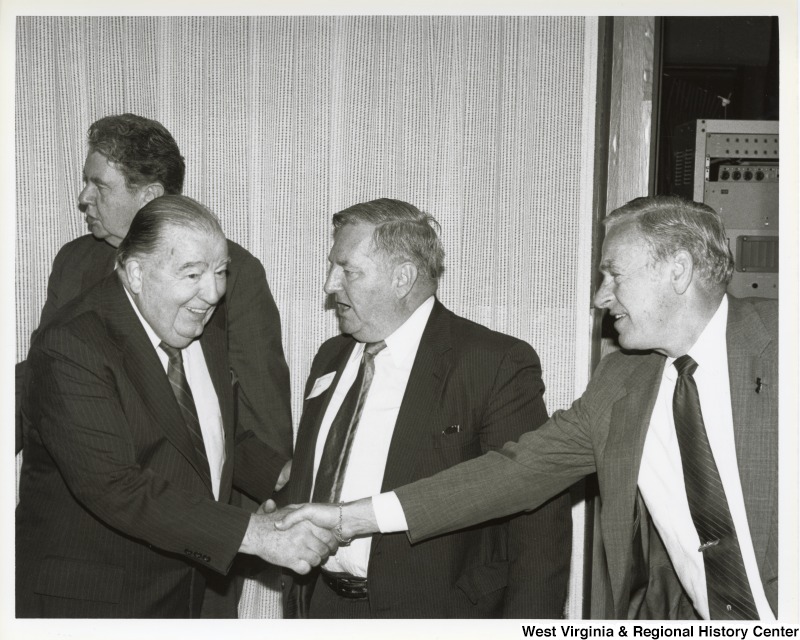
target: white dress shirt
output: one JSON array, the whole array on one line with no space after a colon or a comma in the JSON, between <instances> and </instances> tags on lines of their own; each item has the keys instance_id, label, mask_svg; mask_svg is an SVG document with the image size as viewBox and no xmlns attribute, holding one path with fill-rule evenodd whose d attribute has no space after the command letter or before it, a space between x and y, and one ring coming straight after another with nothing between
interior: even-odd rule
<instances>
[{"instance_id":1,"label":"white dress shirt","mask_svg":"<svg viewBox=\"0 0 800 640\"><path fill-rule=\"evenodd\" d=\"M209 466L214 498L219 500L219 489L223 465L225 461L224 432L218 398L209 373L200 341L195 339L190 345L181 350L186 378L191 389L197 412ZM126 293L158 356L166 374L169 361L167 354L159 346L161 340L140 312L127 290Z\"/></svg>"},{"instance_id":2,"label":"white dress shirt","mask_svg":"<svg viewBox=\"0 0 800 640\"><path fill-rule=\"evenodd\" d=\"M353 441L342 487L341 500L346 502L374 495L380 492L394 428L420 341L434 304L432 295L393 333L385 339L386 346L374 359L374 375ZM314 469L315 478L324 446L331 424L356 376L365 346L359 342L354 349L344 369L322 421L316 443ZM371 544L371 537L356 538L349 546L342 547L323 565L328 571L342 572L366 578Z\"/></svg>"},{"instance_id":3,"label":"white dress shirt","mask_svg":"<svg viewBox=\"0 0 800 640\"><path fill-rule=\"evenodd\" d=\"M705 619L710 618L703 555L698 549L701 543L692 521L685 487L679 447L673 417L673 397L677 376L673 358L668 357L645 442L638 484L648 510L665 545L677 574L699 614ZM699 365L693 376L697 385L703 419L732 517L750 585L761 620L775 620L766 598L759 574L747 519L737 462L732 415L726 339L728 304L725 296L720 306L688 354Z\"/></svg>"}]
</instances>

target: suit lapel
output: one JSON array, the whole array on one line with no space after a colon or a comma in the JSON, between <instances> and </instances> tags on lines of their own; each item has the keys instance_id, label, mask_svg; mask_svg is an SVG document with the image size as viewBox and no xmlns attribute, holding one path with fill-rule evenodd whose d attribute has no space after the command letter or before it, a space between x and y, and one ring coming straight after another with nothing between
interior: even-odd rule
<instances>
[{"instance_id":1,"label":"suit lapel","mask_svg":"<svg viewBox=\"0 0 800 640\"><path fill-rule=\"evenodd\" d=\"M349 337L341 336L335 339L329 356L315 359L304 392L304 405L295 445L292 465L293 473L286 491L288 504L306 502L310 500L313 483L314 459L317 439L322 421L351 354L356 345L356 341ZM286 596L284 616L292 618L307 618L311 599L316 583L318 568L305 576L295 576ZM320 395L306 400L318 378L333 371L336 372L331 384ZM302 475L297 475L298 470L302 470Z\"/></svg>"},{"instance_id":2,"label":"suit lapel","mask_svg":"<svg viewBox=\"0 0 800 640\"><path fill-rule=\"evenodd\" d=\"M641 362L634 367L620 389L620 397L613 405L610 418L608 438L604 452L602 465L598 465L598 477L601 487L605 487L602 514L602 530L615 605L617 609L624 603L626 607L630 588L632 554L631 541L634 535L634 521L639 471L641 464L644 444L659 387L665 359L656 355L642 357Z\"/></svg>"},{"instance_id":3,"label":"suit lapel","mask_svg":"<svg viewBox=\"0 0 800 640\"><path fill-rule=\"evenodd\" d=\"M757 313L745 303L729 297L729 312L727 334L728 360L735 440L743 493L756 555L760 566L764 563L777 500L777 482L766 482L763 469L777 469L777 430L770 425L777 425L777 418L769 413L777 410L777 385L770 385L770 379L778 374L770 365L774 359L767 354L770 344L769 335ZM625 616L630 585L631 539L633 534L636 493L644 443L657 394L665 360L653 354L628 375L623 395L613 406L608 440L602 469L599 473L601 486L607 487L602 514L603 535L617 616ZM756 380L760 377L764 385L760 393L756 394Z\"/></svg>"},{"instance_id":4,"label":"suit lapel","mask_svg":"<svg viewBox=\"0 0 800 640\"><path fill-rule=\"evenodd\" d=\"M444 421L434 413L443 411L442 398L452 363L452 347L450 314L437 299L421 339L400 408L390 446L381 491L388 491L418 479L415 471L421 447L430 447L430 439L423 437L429 425L441 425Z\"/></svg>"},{"instance_id":5,"label":"suit lapel","mask_svg":"<svg viewBox=\"0 0 800 640\"><path fill-rule=\"evenodd\" d=\"M153 419L153 423L161 427L170 441L193 466L202 478L206 475L200 471L189 434L162 364L156 352L123 289L116 275L112 274L103 282L99 309L105 320L108 333L121 352L122 367L141 399L142 403Z\"/></svg>"},{"instance_id":6,"label":"suit lapel","mask_svg":"<svg viewBox=\"0 0 800 640\"><path fill-rule=\"evenodd\" d=\"M298 477L294 476L290 484L289 497L292 502L308 501L312 495L314 458L317 439L322 421L351 354L357 343L351 338L341 337L339 346L331 355L313 368L309 375L309 380L305 390L306 398L313 387L313 383L322 375L335 371L335 377L326 390L316 397L305 400L294 453L293 469L303 469L303 475Z\"/></svg>"},{"instance_id":7,"label":"suit lapel","mask_svg":"<svg viewBox=\"0 0 800 640\"><path fill-rule=\"evenodd\" d=\"M774 354L767 356L771 341L760 317L748 304L730 297L726 338L728 351L728 363L735 443L742 490L755 551L760 567L765 556L773 514L777 512L777 471L773 483L764 477L764 469L777 470L778 465L777 455L778 447L777 416L769 414L777 411L776 364ZM757 378L763 382L760 391L756 394Z\"/></svg>"}]
</instances>

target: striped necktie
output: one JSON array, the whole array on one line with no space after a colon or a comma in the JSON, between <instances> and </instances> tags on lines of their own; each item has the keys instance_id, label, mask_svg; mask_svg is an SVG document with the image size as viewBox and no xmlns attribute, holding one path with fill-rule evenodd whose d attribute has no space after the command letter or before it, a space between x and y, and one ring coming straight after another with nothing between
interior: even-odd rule
<instances>
[{"instance_id":1,"label":"striped necktie","mask_svg":"<svg viewBox=\"0 0 800 640\"><path fill-rule=\"evenodd\" d=\"M315 481L312 502L334 503L339 501L353 440L374 374L374 357L387 346L384 341L366 344L356 378L346 395L331 425L322 453Z\"/></svg>"},{"instance_id":2,"label":"striped necktie","mask_svg":"<svg viewBox=\"0 0 800 640\"><path fill-rule=\"evenodd\" d=\"M711 619L732 619L737 620L758 619L758 612L752 595L734 525L730 513L725 493L709 443L702 415L697 387L693 375L698 365L691 357L685 355L677 358L674 364L678 372L673 401L674 420L681 456L686 492L692 518L701 543L699 550L703 554L710 615Z\"/></svg>"},{"instance_id":3,"label":"striped necktie","mask_svg":"<svg viewBox=\"0 0 800 640\"><path fill-rule=\"evenodd\" d=\"M210 487L211 481L208 459L205 448L200 424L191 389L186 378L184 370L181 350L161 342L159 346L167 355L169 360L167 375L192 440L201 472L205 475L204 479Z\"/></svg>"}]
</instances>

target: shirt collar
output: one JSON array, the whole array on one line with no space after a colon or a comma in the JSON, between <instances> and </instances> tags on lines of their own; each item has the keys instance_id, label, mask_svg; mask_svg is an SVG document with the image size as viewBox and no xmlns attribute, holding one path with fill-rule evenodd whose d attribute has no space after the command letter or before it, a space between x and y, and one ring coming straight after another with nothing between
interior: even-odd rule
<instances>
[{"instance_id":1,"label":"shirt collar","mask_svg":"<svg viewBox=\"0 0 800 640\"><path fill-rule=\"evenodd\" d=\"M727 353L726 339L728 306L727 295L724 295L718 308L703 330L695 343L688 351L688 355L698 364L698 368L704 368L709 371L716 363L720 362L719 355ZM666 370L673 370L672 365L677 358L667 358Z\"/></svg>"},{"instance_id":2,"label":"shirt collar","mask_svg":"<svg viewBox=\"0 0 800 640\"><path fill-rule=\"evenodd\" d=\"M156 333L142 315L127 288L123 286L123 288L138 318L145 330L154 348L158 348L161 342L161 340Z\"/></svg>"},{"instance_id":3,"label":"shirt collar","mask_svg":"<svg viewBox=\"0 0 800 640\"><path fill-rule=\"evenodd\" d=\"M401 366L410 359L414 358L435 302L435 297L430 295L412 314L408 319L389 336L385 340L387 346L386 349L396 366Z\"/></svg>"}]
</instances>

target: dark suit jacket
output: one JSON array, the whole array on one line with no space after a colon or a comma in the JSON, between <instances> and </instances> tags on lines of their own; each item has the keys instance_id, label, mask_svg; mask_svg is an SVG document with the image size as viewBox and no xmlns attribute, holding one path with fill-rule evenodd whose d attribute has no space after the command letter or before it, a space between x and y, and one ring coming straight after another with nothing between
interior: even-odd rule
<instances>
[{"instance_id":1,"label":"dark suit jacket","mask_svg":"<svg viewBox=\"0 0 800 640\"><path fill-rule=\"evenodd\" d=\"M609 598L594 610L594 617L625 618L688 618L686 595L676 582L665 551L654 533L638 495L637 481L644 443L666 358L657 354L629 354L618 352L604 358L584 393L567 411L558 411L539 430L523 435L518 442L425 480L396 490L409 524L409 537L415 541L535 506L587 474L597 471L600 491L600 523L604 576ZM770 604L777 612L778 488L778 301L729 297L727 341L735 441L746 510L761 578ZM756 378L761 378L765 385L756 393Z\"/></svg>"},{"instance_id":2,"label":"dark suit jacket","mask_svg":"<svg viewBox=\"0 0 800 640\"><path fill-rule=\"evenodd\" d=\"M388 618L561 617L565 603L571 545L571 518L569 498L564 494L534 514L507 518L412 545L404 534L374 534L368 571L371 615ZM381 489L387 491L497 448L547 420L539 360L530 345L454 315L437 301L423 334L394 429ZM355 343L349 336L338 336L323 344L314 360L304 396L308 396L316 378L335 370L336 378L326 392L305 402L288 491L289 502L301 502L310 499L315 444L321 420ZM443 434L450 425L460 425L460 432Z\"/></svg>"},{"instance_id":3,"label":"dark suit jacket","mask_svg":"<svg viewBox=\"0 0 800 640\"><path fill-rule=\"evenodd\" d=\"M256 433L260 438L287 457L291 455L293 434L291 418L289 374L282 347L279 313L267 283L264 268L258 260L236 243L228 241L230 263L225 300L228 328L228 357L238 379L237 419L241 426ZM63 306L111 273L114 267L115 248L91 235L85 235L64 245L55 258L48 283L47 299L41 315L39 330L58 317ZM25 366L17 366L18 400ZM17 429L17 452L22 447L21 432Z\"/></svg>"},{"instance_id":4,"label":"dark suit jacket","mask_svg":"<svg viewBox=\"0 0 800 640\"><path fill-rule=\"evenodd\" d=\"M198 471L194 448L163 367L115 273L60 310L60 317L39 333L28 356L31 378L22 410L26 423L26 442L16 517L17 617L193 617L198 613L207 571L227 573L248 525L249 513L226 504L233 483L260 500L269 496L285 459L248 431L234 431L231 376L227 358L224 308L216 309L200 340L219 403L225 431L225 459L218 503Z\"/></svg>"}]
</instances>

